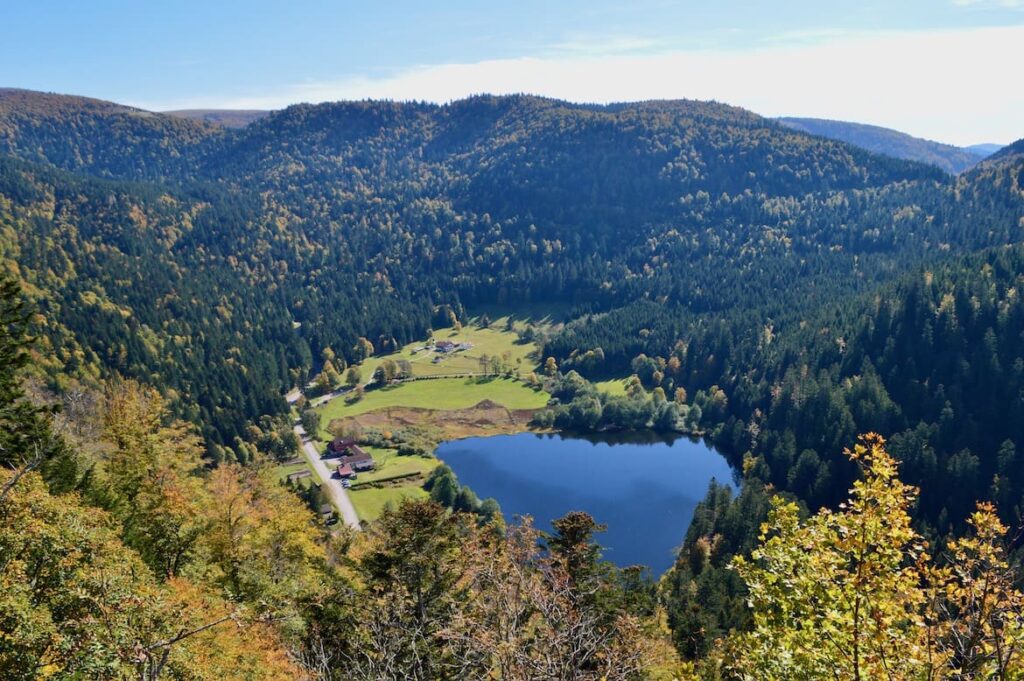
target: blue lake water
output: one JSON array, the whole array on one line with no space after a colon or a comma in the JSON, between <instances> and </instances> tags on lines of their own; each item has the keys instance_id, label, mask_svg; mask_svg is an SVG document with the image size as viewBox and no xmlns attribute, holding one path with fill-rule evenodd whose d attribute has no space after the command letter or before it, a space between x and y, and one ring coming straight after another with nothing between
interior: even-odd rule
<instances>
[{"instance_id":1,"label":"blue lake water","mask_svg":"<svg viewBox=\"0 0 1024 681\"><path fill-rule=\"evenodd\" d=\"M705 444L684 438L675 440L623 438L613 439L582 438L563 434L541 435L526 433L444 442L435 454L452 468L461 484L470 486L480 498L495 497L509 521L516 515L531 515L539 529L550 530L550 521L574 510L584 510L608 528L596 538L605 548L604 557L621 566L644 564L657 576L669 568L689 526L696 504L705 496L711 478L735 488L732 471L723 456Z\"/></svg>"}]
</instances>

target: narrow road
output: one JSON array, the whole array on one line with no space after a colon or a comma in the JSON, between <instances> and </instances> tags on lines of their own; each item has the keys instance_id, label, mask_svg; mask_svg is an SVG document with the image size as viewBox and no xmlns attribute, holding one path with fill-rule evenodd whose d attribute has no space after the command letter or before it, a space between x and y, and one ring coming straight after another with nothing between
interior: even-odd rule
<instances>
[{"instance_id":1,"label":"narrow road","mask_svg":"<svg viewBox=\"0 0 1024 681\"><path fill-rule=\"evenodd\" d=\"M315 408L321 406L329 401L341 396L349 392L352 389L348 387L340 387L323 395L310 399L308 406L310 408Z\"/></svg>"},{"instance_id":2,"label":"narrow road","mask_svg":"<svg viewBox=\"0 0 1024 681\"><path fill-rule=\"evenodd\" d=\"M320 456L312 442L307 437L302 425L294 425L294 431L301 441L304 455L308 463L317 473L323 482L323 488L341 514L345 524L357 530L361 529L360 521L353 505L340 479L334 478L330 469Z\"/></svg>"}]
</instances>

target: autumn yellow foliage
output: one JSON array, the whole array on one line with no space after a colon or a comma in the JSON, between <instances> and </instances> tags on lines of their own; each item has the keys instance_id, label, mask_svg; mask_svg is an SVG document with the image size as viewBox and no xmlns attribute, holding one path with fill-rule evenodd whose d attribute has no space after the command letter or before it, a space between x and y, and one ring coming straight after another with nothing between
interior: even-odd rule
<instances>
[{"instance_id":1,"label":"autumn yellow foliage","mask_svg":"<svg viewBox=\"0 0 1024 681\"><path fill-rule=\"evenodd\" d=\"M943 560L934 559L908 514L918 491L897 478L897 462L886 452L882 436L869 433L848 455L863 471L847 502L834 511L825 509L802 521L796 505L776 499L767 522L761 528L760 545L749 558L735 558L734 567L747 583L754 624L750 630L729 636L703 668L703 678L755 680L811 680L1016 679L1024 676L1022 621L1024 600L1015 586L1002 544L1006 530L990 504L980 504L970 520L971 533L948 544Z\"/></svg>"}]
</instances>

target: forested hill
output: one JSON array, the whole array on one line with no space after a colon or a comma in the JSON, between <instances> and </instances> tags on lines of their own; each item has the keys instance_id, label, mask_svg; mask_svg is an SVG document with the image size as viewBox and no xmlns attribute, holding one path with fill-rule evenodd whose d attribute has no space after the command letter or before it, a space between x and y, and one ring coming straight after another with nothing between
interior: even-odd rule
<instances>
[{"instance_id":1,"label":"forested hill","mask_svg":"<svg viewBox=\"0 0 1024 681\"><path fill-rule=\"evenodd\" d=\"M194 185L187 189L86 177L9 158L0 158L0 249L6 266L17 274L25 291L41 311L35 331L41 336L36 364L62 389L115 372L154 384L173 396L183 415L203 426L209 446L237 446L237 438L245 436L247 422L261 415L285 412L281 389L302 381L302 368L311 366L309 344L295 326L317 312L319 296L329 297L323 315L349 348L369 329L382 348L394 335L407 341L432 323L429 293L411 286L402 298L368 272L336 271L337 262L323 253L300 250L294 236L281 237L253 194L212 184ZM322 276L331 281L318 288Z\"/></svg>"},{"instance_id":2,"label":"forested hill","mask_svg":"<svg viewBox=\"0 0 1024 681\"><path fill-rule=\"evenodd\" d=\"M799 221L786 231L793 250L811 251L812 244L824 250L817 273L808 267L814 260L805 256L799 270L788 269L788 257L754 259L763 270L754 272L755 281L771 286L762 298L748 285L750 269L737 273L722 260L716 290L724 306L701 312L692 293L678 295L687 305L657 304L647 301L625 305L606 314L580 318L547 342L547 349L562 365L595 377L612 365L617 372L637 367L636 356L653 357L663 387L668 391L679 385L721 394L729 406L717 413L728 421L721 444L738 455L748 451L766 456L772 468L770 479L779 487L792 489L813 503L832 503L847 490L849 469L837 470L817 457L824 452L838 452L857 431L894 432L897 422L857 416L865 398L855 383L845 382L863 369L858 361L847 367L851 373L841 378L830 371L819 376L813 352L840 362L856 334L855 310L878 307L880 300L902 300L885 283L903 278L904 272L949 267L966 253L1020 243L1024 217L1023 164L1019 157L1009 156L977 167L953 183L940 185L896 185L862 195L863 202L853 205L845 195L843 212L812 204L803 209L810 217L805 234ZM794 476L792 467L800 453L813 472ZM837 236L820 230L820 223L847 226ZM785 377L798 377L786 409ZM588 352L601 348L602 363L588 361ZM920 366L935 369L926 353L914 361ZM907 396L905 410L922 408ZM986 442L984 456L994 459L995 453ZM851 234L861 237L838 242L832 239ZM884 332L877 341L883 345L892 336ZM775 437L794 438L783 446ZM970 363L969 357L957 355L957 361ZM1019 344L1011 344L1012 351L1020 352ZM896 399L884 394L883 403ZM669 314L682 307L686 313ZM774 453L781 446L785 456Z\"/></svg>"},{"instance_id":3,"label":"forested hill","mask_svg":"<svg viewBox=\"0 0 1024 681\"><path fill-rule=\"evenodd\" d=\"M728 337L756 339L768 323L781 330L825 302L882 283L924 259L1016 241L1014 200L999 183L950 178L939 170L791 130L733 106L688 101L586 106L527 96L477 97L445 105L356 102L294 106L235 129L83 99L5 89L0 97L0 250L7 269L17 272L30 293L47 311L50 376L86 380L116 370L166 389L214 445L233 448L255 418L284 409L279 394L307 379L324 347L332 347L341 361L358 359L361 336L383 351L414 339L455 311L490 302L510 307L537 300L560 301L610 320L587 329L585 319L549 344L549 351L569 368L574 354L602 345L609 360L595 372L626 371L637 352L666 357L673 347L729 326ZM697 388L726 375L735 358L723 350L690 379Z\"/></svg>"},{"instance_id":4,"label":"forested hill","mask_svg":"<svg viewBox=\"0 0 1024 681\"><path fill-rule=\"evenodd\" d=\"M963 148L919 138L891 129L873 125L833 120L808 118L784 117L776 120L789 128L845 142L879 153L898 158L931 164L951 174L958 174L974 165L985 156L969 148Z\"/></svg>"},{"instance_id":5,"label":"forested hill","mask_svg":"<svg viewBox=\"0 0 1024 681\"><path fill-rule=\"evenodd\" d=\"M103 160L129 153L172 166L181 157L206 160L195 173L208 179L237 179L258 166L270 180L285 158L298 157L316 171L338 173L373 160L359 153L371 150L420 165L488 162L494 164L523 162L522 154L536 145L543 153L532 160L547 168L584 168L596 155L609 164L626 156L655 165L641 170L670 173L669 180L718 181L724 191L742 189L774 180L801 191L869 185L916 175L912 167L870 157L859 149L793 133L747 111L721 104L691 101L660 101L604 106L580 105L523 95L499 97L479 96L442 106L415 103L357 102L294 106L272 113L242 130L227 131L191 118L149 112L99 100L0 88L0 116L6 153L70 169L131 179L151 176L156 171L140 165ZM348 159L347 167L327 162ZM742 168L754 173L723 172ZM770 152L773 164L762 163ZM171 169L162 169L170 180Z\"/></svg>"},{"instance_id":6,"label":"forested hill","mask_svg":"<svg viewBox=\"0 0 1024 681\"><path fill-rule=\"evenodd\" d=\"M1024 155L1024 139L1021 139L1001 149L985 160L986 165L999 165L1018 160Z\"/></svg>"},{"instance_id":7,"label":"forested hill","mask_svg":"<svg viewBox=\"0 0 1024 681\"><path fill-rule=\"evenodd\" d=\"M95 99L0 88L0 152L29 160L48 163L58 167L104 177L176 180L187 177L201 154L220 135L221 129L205 123L172 117Z\"/></svg>"}]
</instances>

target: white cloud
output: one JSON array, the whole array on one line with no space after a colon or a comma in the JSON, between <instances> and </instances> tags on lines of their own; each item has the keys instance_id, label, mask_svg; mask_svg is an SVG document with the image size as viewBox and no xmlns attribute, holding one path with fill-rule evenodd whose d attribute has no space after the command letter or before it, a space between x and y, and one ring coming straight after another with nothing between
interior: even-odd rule
<instances>
[{"instance_id":1,"label":"white cloud","mask_svg":"<svg viewBox=\"0 0 1024 681\"><path fill-rule=\"evenodd\" d=\"M463 64L423 65L380 78L361 77L299 83L280 92L230 100L181 102L172 107L279 108L291 103L367 98L442 102L480 93L530 93L581 102L603 102L682 98L716 100L744 107L767 116L790 115L840 119L877 124L948 143L1009 142L1024 136L1024 92L1013 75L1024 60L1024 26L914 32L838 33L810 43L803 41L763 44L740 50L668 51L650 54L582 54L495 60Z\"/></svg>"}]
</instances>

